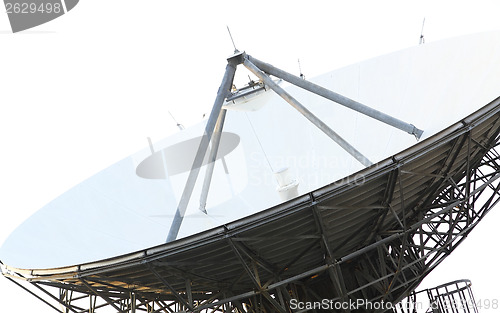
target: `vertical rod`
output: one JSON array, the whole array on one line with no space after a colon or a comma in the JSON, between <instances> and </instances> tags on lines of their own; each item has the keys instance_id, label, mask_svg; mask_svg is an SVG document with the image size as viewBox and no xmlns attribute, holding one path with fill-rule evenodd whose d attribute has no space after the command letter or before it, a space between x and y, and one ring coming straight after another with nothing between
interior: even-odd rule
<instances>
[{"instance_id":1,"label":"vertical rod","mask_svg":"<svg viewBox=\"0 0 500 313\"><path fill-rule=\"evenodd\" d=\"M464 290L469 288L467 283L465 283L465 287L466 286L464 289L460 289L460 287L458 283L456 283L456 288L458 291L458 296L460 300L459 304L459 308L465 308L468 313L470 313L471 312L469 306L469 305L473 303L468 302L468 299L466 298Z\"/></svg>"},{"instance_id":2,"label":"vertical rod","mask_svg":"<svg viewBox=\"0 0 500 313\"><path fill-rule=\"evenodd\" d=\"M325 88L303 79L275 67L270 64L261 61L250 56L248 56L248 60L267 73L282 79L290 83L342 105L363 114L387 124L411 134L415 135L418 140L424 132L413 125L405 122L374 109Z\"/></svg>"},{"instance_id":3,"label":"vertical rod","mask_svg":"<svg viewBox=\"0 0 500 313\"><path fill-rule=\"evenodd\" d=\"M214 169L217 153L219 148L222 131L225 119L226 111L225 109L222 109L219 115L218 119L213 136L212 140L212 144L210 152L207 166L201 195L200 200L200 210L206 214L206 204L209 190Z\"/></svg>"},{"instance_id":4,"label":"vertical rod","mask_svg":"<svg viewBox=\"0 0 500 313\"><path fill-rule=\"evenodd\" d=\"M183 192L169 231L166 242L170 242L176 239L182 223L186 209L193 191L195 184L213 132L224 101L228 94L232 85L234 76L236 70L236 66L233 62L229 62L226 67L225 73L219 89L210 115L196 155Z\"/></svg>"},{"instance_id":5,"label":"vertical rod","mask_svg":"<svg viewBox=\"0 0 500 313\"><path fill-rule=\"evenodd\" d=\"M188 304L192 306L194 305L193 298L193 296L191 286L191 280L188 278L186 281L186 291L188 299Z\"/></svg>"},{"instance_id":6,"label":"vertical rod","mask_svg":"<svg viewBox=\"0 0 500 313\"><path fill-rule=\"evenodd\" d=\"M243 64L268 86L310 121L317 127L327 135L361 163L367 167L373 164L369 160L323 122L294 98L274 82L269 76L264 73L246 57Z\"/></svg>"},{"instance_id":7,"label":"vertical rod","mask_svg":"<svg viewBox=\"0 0 500 313\"><path fill-rule=\"evenodd\" d=\"M131 309L130 313L136 313L136 297L135 293L130 293Z\"/></svg>"},{"instance_id":8,"label":"vertical rod","mask_svg":"<svg viewBox=\"0 0 500 313\"><path fill-rule=\"evenodd\" d=\"M467 163L466 174L466 195L467 201L466 206L467 222L466 221L467 228L470 224L470 214L472 210L470 202L471 203L469 195L470 195L471 179L470 158L471 160L471 147L472 133L472 129L469 131L467 135L467 158L466 165Z\"/></svg>"}]
</instances>

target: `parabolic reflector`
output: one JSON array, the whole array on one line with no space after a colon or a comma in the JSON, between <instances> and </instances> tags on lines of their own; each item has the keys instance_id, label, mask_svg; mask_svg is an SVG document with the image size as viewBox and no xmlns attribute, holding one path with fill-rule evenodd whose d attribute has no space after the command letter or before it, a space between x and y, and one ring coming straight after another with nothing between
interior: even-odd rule
<instances>
[{"instance_id":1,"label":"parabolic reflector","mask_svg":"<svg viewBox=\"0 0 500 313\"><path fill-rule=\"evenodd\" d=\"M28 269L48 269L81 264L111 258L164 244L185 184L205 123L199 123L120 161L71 189L39 210L13 232L0 249L0 259L10 267ZM275 173L285 168L298 185L298 195L304 195L360 171L364 167L273 92L260 90L254 96L245 98L243 110L236 101L228 103L223 135L216 160L206 207L207 215L200 210L200 197L203 187L203 178L197 181L179 233L178 240L217 227L282 204ZM428 139L480 109L500 95L500 33L487 33L467 36L419 46L372 59L324 74L310 81L371 107L413 124L424 131L421 141ZM417 144L415 137L292 85L280 81L281 86L357 149L377 166L382 161ZM206 158L201 168L202 178L208 163ZM352 217L363 220L362 214L356 211ZM364 183L361 175L358 184Z\"/></svg>"}]
</instances>

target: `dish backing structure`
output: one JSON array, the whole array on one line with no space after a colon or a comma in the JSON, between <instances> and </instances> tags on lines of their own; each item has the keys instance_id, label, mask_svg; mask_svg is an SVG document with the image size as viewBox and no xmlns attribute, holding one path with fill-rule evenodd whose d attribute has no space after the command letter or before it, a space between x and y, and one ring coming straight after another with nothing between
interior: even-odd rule
<instances>
[{"instance_id":1,"label":"dish backing structure","mask_svg":"<svg viewBox=\"0 0 500 313\"><path fill-rule=\"evenodd\" d=\"M500 34L486 33L427 44L362 62L306 81L240 51L231 56L208 121L183 131L115 164L54 200L19 227L0 248L3 275L59 311L70 312L95 312L108 307L117 312L214 312L297 312L292 303L328 300L340 304L363 299L367 302L396 304L413 293L422 280L455 249L499 200L500 172L498 148L500 125L500 59ZM241 64L260 79L239 90L233 88L233 76ZM391 308L343 307L328 307L333 312L385 312Z\"/></svg>"}]
</instances>

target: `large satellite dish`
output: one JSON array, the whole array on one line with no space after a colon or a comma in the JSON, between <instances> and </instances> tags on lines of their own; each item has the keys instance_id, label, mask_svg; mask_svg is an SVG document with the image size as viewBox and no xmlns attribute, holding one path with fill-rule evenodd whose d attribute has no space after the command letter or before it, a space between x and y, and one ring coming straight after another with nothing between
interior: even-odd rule
<instances>
[{"instance_id":1,"label":"large satellite dish","mask_svg":"<svg viewBox=\"0 0 500 313\"><path fill-rule=\"evenodd\" d=\"M396 303L416 288L426 275L447 257L498 201L500 168L496 149L500 127L500 59L500 34L488 32L415 47L333 71L310 80L303 80L240 51L231 56L210 117L203 123L184 130L116 163L55 199L22 224L0 248L3 275L19 284L19 278L73 312L91 311L106 305L121 313L143 309L156 312L217 310L248 312L258 309L287 312L294 298L309 302L327 298L339 303L355 299ZM231 87L236 68L245 66L260 79L239 90Z\"/></svg>"}]
</instances>

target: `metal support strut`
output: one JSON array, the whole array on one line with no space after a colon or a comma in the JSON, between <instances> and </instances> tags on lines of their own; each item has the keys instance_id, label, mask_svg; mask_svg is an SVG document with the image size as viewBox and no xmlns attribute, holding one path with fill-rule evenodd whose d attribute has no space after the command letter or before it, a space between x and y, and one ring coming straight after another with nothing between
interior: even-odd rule
<instances>
[{"instance_id":1,"label":"metal support strut","mask_svg":"<svg viewBox=\"0 0 500 313\"><path fill-rule=\"evenodd\" d=\"M222 109L220 113L213 136L212 141L212 145L210 151L206 172L202 189L202 193L200 199L200 210L206 214L206 209L205 209L212 177L213 175L214 168L221 137L226 114L226 110Z\"/></svg>"},{"instance_id":2,"label":"metal support strut","mask_svg":"<svg viewBox=\"0 0 500 313\"><path fill-rule=\"evenodd\" d=\"M296 76L277 68L270 64L261 61L248 55L246 55L247 60L254 64L263 71L269 74L282 79L292 84L328 99L363 114L387 124L413 135L418 139L422 136L423 131L417 128L413 125L405 122L374 109L320 86Z\"/></svg>"},{"instance_id":3,"label":"metal support strut","mask_svg":"<svg viewBox=\"0 0 500 313\"><path fill-rule=\"evenodd\" d=\"M264 73L246 57L244 63L245 66L275 92L303 115L310 121L327 135L361 163L367 167L373 164L369 160L334 131L299 102L274 82L272 80L269 76Z\"/></svg>"},{"instance_id":4,"label":"metal support strut","mask_svg":"<svg viewBox=\"0 0 500 313\"><path fill-rule=\"evenodd\" d=\"M201 167L214 131L215 126L220 114L225 99L230 91L235 73L238 60L241 54L237 54L229 59L226 68L225 73L217 94L215 101L199 146L183 192L170 228L166 242L172 241L176 239L182 223L186 209L193 191Z\"/></svg>"}]
</instances>

